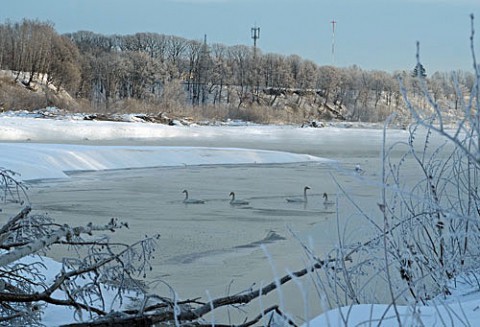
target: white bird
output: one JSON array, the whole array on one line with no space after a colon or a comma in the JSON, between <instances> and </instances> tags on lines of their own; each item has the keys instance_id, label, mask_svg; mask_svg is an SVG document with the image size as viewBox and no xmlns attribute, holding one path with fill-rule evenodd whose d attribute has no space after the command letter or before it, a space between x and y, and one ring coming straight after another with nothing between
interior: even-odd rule
<instances>
[{"instance_id":1,"label":"white bird","mask_svg":"<svg viewBox=\"0 0 480 327\"><path fill-rule=\"evenodd\" d=\"M324 202L323 203L325 207L331 206L335 204L335 202L334 201L330 201L329 202L327 193L323 193Z\"/></svg>"},{"instance_id":2,"label":"white bird","mask_svg":"<svg viewBox=\"0 0 480 327\"><path fill-rule=\"evenodd\" d=\"M187 190L183 190L182 193L185 193L185 200L184 198L183 203L188 204L202 204L206 202L203 200L193 199L189 199L188 191Z\"/></svg>"},{"instance_id":3,"label":"white bird","mask_svg":"<svg viewBox=\"0 0 480 327\"><path fill-rule=\"evenodd\" d=\"M355 172L358 174L362 175L366 172L361 168L360 164L356 164L355 168Z\"/></svg>"},{"instance_id":4,"label":"white bird","mask_svg":"<svg viewBox=\"0 0 480 327\"><path fill-rule=\"evenodd\" d=\"M287 202L298 203L304 203L308 202L307 197L307 190L312 189L308 186L305 186L304 189L304 194L303 198L298 197L294 198L287 198L286 200Z\"/></svg>"},{"instance_id":5,"label":"white bird","mask_svg":"<svg viewBox=\"0 0 480 327\"><path fill-rule=\"evenodd\" d=\"M230 205L248 205L249 203L248 201L244 200L236 200L235 198L235 194L232 190L232 192L230 192L229 196L233 197L232 198L230 201Z\"/></svg>"}]
</instances>

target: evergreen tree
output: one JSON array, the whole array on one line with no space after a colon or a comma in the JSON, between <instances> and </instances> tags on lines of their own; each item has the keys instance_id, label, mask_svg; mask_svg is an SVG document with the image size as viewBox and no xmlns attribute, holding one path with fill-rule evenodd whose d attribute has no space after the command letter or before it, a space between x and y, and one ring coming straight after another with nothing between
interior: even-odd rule
<instances>
[{"instance_id":1,"label":"evergreen tree","mask_svg":"<svg viewBox=\"0 0 480 327\"><path fill-rule=\"evenodd\" d=\"M412 73L412 77L420 77L425 78L427 76L426 71L424 67L421 63L418 63L415 67Z\"/></svg>"}]
</instances>

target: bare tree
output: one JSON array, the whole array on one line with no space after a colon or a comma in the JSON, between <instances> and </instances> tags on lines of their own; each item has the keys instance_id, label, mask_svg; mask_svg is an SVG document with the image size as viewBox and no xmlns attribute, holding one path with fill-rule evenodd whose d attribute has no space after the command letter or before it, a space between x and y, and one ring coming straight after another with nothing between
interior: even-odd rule
<instances>
[{"instance_id":1,"label":"bare tree","mask_svg":"<svg viewBox=\"0 0 480 327\"><path fill-rule=\"evenodd\" d=\"M200 60L202 48L202 43L198 41L188 41L186 50L188 59L188 67L186 83L187 83L187 89L192 105L198 105L199 103L200 84L201 77Z\"/></svg>"},{"instance_id":2,"label":"bare tree","mask_svg":"<svg viewBox=\"0 0 480 327\"><path fill-rule=\"evenodd\" d=\"M55 35L52 41L52 56L50 64L47 70L48 82L50 84L54 84L57 90L63 88L74 94L77 92L81 77L80 55L77 48L69 39L64 36Z\"/></svg>"},{"instance_id":3,"label":"bare tree","mask_svg":"<svg viewBox=\"0 0 480 327\"><path fill-rule=\"evenodd\" d=\"M335 97L335 93L336 93L339 81L338 77L337 68L330 66L324 66L319 68L317 78L317 88L323 91L324 99L324 104L326 104L333 99L331 97Z\"/></svg>"},{"instance_id":4,"label":"bare tree","mask_svg":"<svg viewBox=\"0 0 480 327\"><path fill-rule=\"evenodd\" d=\"M318 67L313 61L308 60L304 60L301 62L300 71L298 72L297 79L298 87L302 89L315 89L316 85L315 85Z\"/></svg>"},{"instance_id":5,"label":"bare tree","mask_svg":"<svg viewBox=\"0 0 480 327\"><path fill-rule=\"evenodd\" d=\"M176 79L181 77L183 70L184 65L183 60L185 53L187 45L187 40L182 38L173 36L168 36L168 45L167 49L168 57L168 63L169 79Z\"/></svg>"},{"instance_id":6,"label":"bare tree","mask_svg":"<svg viewBox=\"0 0 480 327\"><path fill-rule=\"evenodd\" d=\"M211 75L212 82L212 86L214 95L214 99L213 101L214 105L218 103L219 105L223 99L223 92L224 86L228 85L230 81L231 77L231 71L227 62L227 47L221 44L216 43L211 46L212 49L211 53L213 58L212 59L212 77Z\"/></svg>"},{"instance_id":7,"label":"bare tree","mask_svg":"<svg viewBox=\"0 0 480 327\"><path fill-rule=\"evenodd\" d=\"M251 66L253 55L251 48L244 46L234 46L229 49L228 53L229 61L233 68L233 76L232 83L235 87L235 89L238 99L238 107L240 108L245 101L249 99L249 88L252 84L251 83Z\"/></svg>"},{"instance_id":8,"label":"bare tree","mask_svg":"<svg viewBox=\"0 0 480 327\"><path fill-rule=\"evenodd\" d=\"M73 307L85 317L93 317L107 314L108 304L103 301L102 287L108 287L108 281L116 280L115 291L118 300L122 299L127 290L134 290L146 295L143 284L137 281L136 276L145 274L149 269L148 261L153 252L154 238L147 238L131 246L122 244L111 243L104 237L92 237L99 232L113 231L129 226L114 219L103 225L97 225L90 223L85 226L71 226L54 222L48 215L36 213L31 208L25 186L14 179L14 172L0 168L0 188L2 192L2 208L10 210L19 209L0 229L0 280L0 321L13 325L41 325L41 314L45 304ZM85 250L83 257L65 258L53 281L46 279L42 259L38 254L46 253L53 244L73 247L80 251Z\"/></svg>"},{"instance_id":9,"label":"bare tree","mask_svg":"<svg viewBox=\"0 0 480 327\"><path fill-rule=\"evenodd\" d=\"M147 95L150 95L154 84L158 77L157 73L159 70L157 66L157 62L147 54L143 52L128 52L125 57L130 61L131 65L130 64L131 69L128 73L131 83L131 97L136 99L143 100L147 100Z\"/></svg>"}]
</instances>

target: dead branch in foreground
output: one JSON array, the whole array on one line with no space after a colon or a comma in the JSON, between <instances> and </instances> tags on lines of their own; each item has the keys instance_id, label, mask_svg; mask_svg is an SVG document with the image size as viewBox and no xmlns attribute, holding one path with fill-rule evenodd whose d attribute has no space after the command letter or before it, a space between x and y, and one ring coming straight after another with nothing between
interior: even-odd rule
<instances>
[{"instance_id":1,"label":"dead branch in foreground","mask_svg":"<svg viewBox=\"0 0 480 327\"><path fill-rule=\"evenodd\" d=\"M133 312L130 316L124 313L116 312L108 315L94 322L87 322L62 325L62 327L92 327L115 326L151 326L161 323L170 323L177 320L182 326L203 326L197 320L215 309L225 306L247 304L257 298L268 294L294 278L298 278L325 266L326 261L321 260L317 262L312 266L284 276L277 282L272 282L264 287L253 290L245 294L241 294L223 297L215 299L211 302L205 303L196 308L191 307L199 302L194 301L184 301L181 305L177 304L170 307L164 307L162 311L149 313L145 309L144 312ZM270 312L274 311L282 317L290 325L294 326L296 325L275 305L263 311L263 312L253 319L237 326L245 327L250 326L258 322ZM175 317L175 310L181 310ZM216 324L216 326L230 326L228 325ZM335 262L335 258L328 261ZM211 324L206 325L211 326Z\"/></svg>"}]
</instances>

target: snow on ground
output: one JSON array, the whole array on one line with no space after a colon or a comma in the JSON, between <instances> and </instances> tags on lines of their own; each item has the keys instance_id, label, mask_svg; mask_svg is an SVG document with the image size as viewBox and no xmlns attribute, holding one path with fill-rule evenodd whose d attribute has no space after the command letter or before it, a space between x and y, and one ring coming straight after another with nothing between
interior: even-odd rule
<instances>
[{"instance_id":1,"label":"snow on ground","mask_svg":"<svg viewBox=\"0 0 480 327\"><path fill-rule=\"evenodd\" d=\"M231 148L145 146L109 146L66 144L70 142L105 141L132 139L173 138L177 136L194 137L199 134L215 137L222 137L233 131L226 131L226 127L188 127L170 126L148 123L128 123L122 122L42 119L9 115L0 118L0 142L7 141L15 143L0 143L0 167L13 170L20 174L20 178L25 180L68 177L64 172L73 171L119 169L191 165L222 164L253 164L305 162L326 160L311 155L272 151ZM247 132L254 135L275 133L275 128L253 128ZM235 131L245 133L243 129Z\"/></svg>"},{"instance_id":2,"label":"snow on ground","mask_svg":"<svg viewBox=\"0 0 480 327\"><path fill-rule=\"evenodd\" d=\"M397 308L402 326L473 326L480 321L480 295L477 287L472 287L472 283L466 283L461 285L457 291L457 296L451 296L447 301L437 300L429 306L397 306ZM400 326L393 306L384 304L361 304L359 305L349 306L331 310L311 320L302 326L320 327L325 326L332 327L355 326L371 326L394 327ZM466 294L474 292L474 296L470 296L469 299L464 298ZM456 280L461 282L462 278Z\"/></svg>"},{"instance_id":3,"label":"snow on ground","mask_svg":"<svg viewBox=\"0 0 480 327\"><path fill-rule=\"evenodd\" d=\"M85 121L74 118L64 119L40 119L27 115L17 115L10 113L0 116L0 143L0 167L19 172L23 180L50 178L67 178L65 171L119 169L166 166L216 164L244 164L289 163L326 160L315 156L282 152L231 148L140 146L103 146L71 144L93 141L187 137L227 137L235 128L235 133L241 133L247 137L275 137L276 133L285 133L285 128L290 128L289 133L296 133L295 128L274 126L268 127L255 126L217 127L191 127L169 126L147 123L132 123ZM447 299L437 299L434 306L413 308L404 306L397 307L406 326L460 325L468 325L480 319L480 294L475 283L464 282L457 280L457 288L453 296ZM304 326L346 326L363 326L376 325L381 320L381 326L398 326L393 308L382 304L365 304L328 311ZM61 307L49 306L46 312L44 323L48 325L71 322L73 311ZM58 271L58 263L46 258L44 263L47 267L46 271Z\"/></svg>"},{"instance_id":4,"label":"snow on ground","mask_svg":"<svg viewBox=\"0 0 480 327\"><path fill-rule=\"evenodd\" d=\"M24 180L55 178L67 178L66 171L82 171L139 168L169 166L226 164L254 164L277 163L288 163L318 161L325 160L314 156L272 151L226 148L184 147L136 146L101 146L58 144L6 143L0 143L0 167L13 170L20 174L20 178Z\"/></svg>"}]
</instances>

